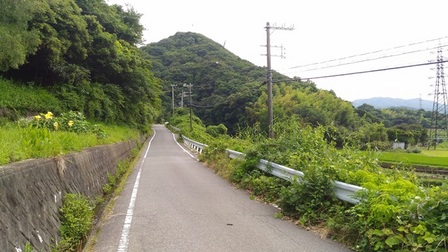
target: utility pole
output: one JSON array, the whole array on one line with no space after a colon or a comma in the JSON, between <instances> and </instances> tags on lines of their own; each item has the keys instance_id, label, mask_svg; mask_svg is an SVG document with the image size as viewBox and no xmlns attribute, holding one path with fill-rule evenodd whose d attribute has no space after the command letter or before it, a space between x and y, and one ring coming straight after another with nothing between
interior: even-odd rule
<instances>
[{"instance_id":1,"label":"utility pole","mask_svg":"<svg viewBox=\"0 0 448 252\"><path fill-rule=\"evenodd\" d=\"M175 105L174 96L174 87L177 85L171 85L172 89L172 116L174 116L174 109Z\"/></svg>"},{"instance_id":2,"label":"utility pole","mask_svg":"<svg viewBox=\"0 0 448 252\"><path fill-rule=\"evenodd\" d=\"M188 87L189 89L189 105L190 119L189 117L190 123L190 130L194 129L192 127L192 94L191 89L193 85L191 83L189 84L185 84L187 83L183 84L183 87Z\"/></svg>"},{"instance_id":3,"label":"utility pole","mask_svg":"<svg viewBox=\"0 0 448 252\"><path fill-rule=\"evenodd\" d=\"M184 97L184 92L182 87L182 91L180 95L181 95L181 100L180 107L183 108L184 101L183 103Z\"/></svg>"},{"instance_id":4,"label":"utility pole","mask_svg":"<svg viewBox=\"0 0 448 252\"><path fill-rule=\"evenodd\" d=\"M272 27L268 21L266 25L267 43L266 45L267 49L267 79L266 77L267 87L268 99L267 103L268 109L268 134L269 138L273 138L274 134L273 129L273 106L272 83L272 79L271 58L271 45L270 40L271 30L290 30L288 31L294 30L294 27L283 27L285 26L279 27L274 24Z\"/></svg>"}]
</instances>

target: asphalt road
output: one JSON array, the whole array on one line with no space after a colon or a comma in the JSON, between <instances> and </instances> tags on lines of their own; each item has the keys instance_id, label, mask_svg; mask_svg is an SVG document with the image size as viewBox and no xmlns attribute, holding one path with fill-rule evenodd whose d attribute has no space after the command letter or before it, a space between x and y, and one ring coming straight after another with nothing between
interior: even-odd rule
<instances>
[{"instance_id":1,"label":"asphalt road","mask_svg":"<svg viewBox=\"0 0 448 252\"><path fill-rule=\"evenodd\" d=\"M196 160L176 143L172 134L162 125L153 126L156 133L154 137L144 150L122 193L117 200L112 214L107 217L101 228L93 250L94 252L110 251L272 251L351 251L330 240L324 240L312 232L304 230L290 222L274 218L274 213L279 210L272 206L250 199L247 192L237 189Z\"/></svg>"}]
</instances>

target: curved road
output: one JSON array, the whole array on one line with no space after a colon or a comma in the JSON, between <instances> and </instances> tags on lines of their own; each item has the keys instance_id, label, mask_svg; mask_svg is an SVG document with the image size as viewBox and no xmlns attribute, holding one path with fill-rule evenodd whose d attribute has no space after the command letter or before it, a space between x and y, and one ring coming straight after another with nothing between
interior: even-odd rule
<instances>
[{"instance_id":1,"label":"curved road","mask_svg":"<svg viewBox=\"0 0 448 252\"><path fill-rule=\"evenodd\" d=\"M316 234L303 230L292 223L274 218L274 213L278 210L271 206L250 199L248 193L237 189L200 163L176 143L172 134L162 125L154 125L155 137L146 145L141 158L130 177L122 193L116 202L112 214L108 216L102 226L93 250L94 252L108 251L270 251L350 251L337 243L319 238Z\"/></svg>"}]
</instances>

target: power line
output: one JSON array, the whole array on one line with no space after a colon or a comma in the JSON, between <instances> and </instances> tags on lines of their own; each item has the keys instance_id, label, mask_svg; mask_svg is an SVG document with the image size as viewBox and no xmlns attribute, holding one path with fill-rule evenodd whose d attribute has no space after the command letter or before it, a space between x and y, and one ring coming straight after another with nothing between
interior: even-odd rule
<instances>
[{"instance_id":1,"label":"power line","mask_svg":"<svg viewBox=\"0 0 448 252\"><path fill-rule=\"evenodd\" d=\"M291 67L290 69L300 68L305 67L322 64L331 62L344 60L361 56L366 56L366 55L378 53L387 51L391 50L395 50L401 48L417 45L436 41L443 39L447 39L448 37L448 36L447 36L439 38L433 39L432 39L424 41L412 43L405 45L398 46L386 49L378 50L365 53L358 54L344 57L335 59L328 60L320 62L318 62L302 65Z\"/></svg>"},{"instance_id":2,"label":"power line","mask_svg":"<svg viewBox=\"0 0 448 252\"><path fill-rule=\"evenodd\" d=\"M194 104L195 103L191 104L193 107L198 108L211 108L217 106L215 104L213 105L202 105Z\"/></svg>"},{"instance_id":3,"label":"power line","mask_svg":"<svg viewBox=\"0 0 448 252\"><path fill-rule=\"evenodd\" d=\"M389 58L411 54L421 52L428 51L443 47L448 47L448 43L444 45L430 48L422 49L410 51L394 54L381 56L376 58L371 58L363 59L355 61L348 62L335 65L331 65L322 67L318 67L304 70L300 71L302 72L307 72L315 70L320 70L324 69L337 67L354 64L358 63L362 63L371 61Z\"/></svg>"},{"instance_id":4,"label":"power line","mask_svg":"<svg viewBox=\"0 0 448 252\"><path fill-rule=\"evenodd\" d=\"M363 74L377 72L395 70L401 69L408 68L423 66L436 64L441 63L448 62L448 60L444 60L440 62L429 62L417 64L408 65L391 67L378 69L368 70L353 72L338 74L320 76L303 78L300 79L307 80L311 80L327 78L339 77L353 75Z\"/></svg>"}]
</instances>

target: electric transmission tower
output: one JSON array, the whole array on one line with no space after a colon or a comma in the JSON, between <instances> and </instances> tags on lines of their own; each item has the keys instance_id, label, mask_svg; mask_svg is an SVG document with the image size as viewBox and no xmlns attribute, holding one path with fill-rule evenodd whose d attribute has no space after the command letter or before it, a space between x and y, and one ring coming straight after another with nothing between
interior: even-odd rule
<instances>
[{"instance_id":1,"label":"electric transmission tower","mask_svg":"<svg viewBox=\"0 0 448 252\"><path fill-rule=\"evenodd\" d=\"M448 140L448 128L447 105L447 92L445 83L444 72L444 59L442 55L442 49L443 48L439 47L437 53L436 76L436 81L434 87L434 92L433 107L432 111L430 131L429 138L429 143L428 148L432 147L436 148L437 143L443 140Z\"/></svg>"},{"instance_id":2,"label":"electric transmission tower","mask_svg":"<svg viewBox=\"0 0 448 252\"><path fill-rule=\"evenodd\" d=\"M267 52L266 57L267 55L267 81L266 79L267 86L268 102L267 100L268 114L268 125L269 129L268 134L269 134L269 138L272 138L274 134L273 129L273 112L272 81L271 58L271 47L270 40L271 30L290 30L288 31L294 30L294 26L288 27L272 25L271 26L269 22L268 21L266 25L267 39L267 45L266 43ZM282 51L281 57L283 58L283 46L281 47Z\"/></svg>"}]
</instances>

